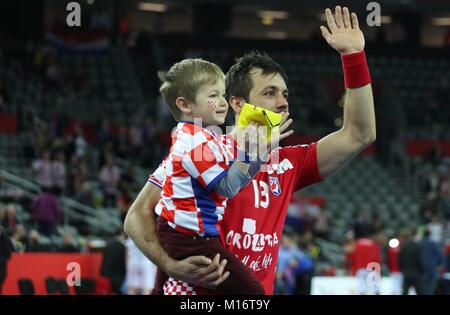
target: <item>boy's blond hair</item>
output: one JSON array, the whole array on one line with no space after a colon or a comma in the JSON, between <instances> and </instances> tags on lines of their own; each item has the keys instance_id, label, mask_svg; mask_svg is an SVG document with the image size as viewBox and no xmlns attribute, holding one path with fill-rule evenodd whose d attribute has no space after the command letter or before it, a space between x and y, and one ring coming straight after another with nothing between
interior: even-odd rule
<instances>
[{"instance_id":1,"label":"boy's blond hair","mask_svg":"<svg viewBox=\"0 0 450 315\"><path fill-rule=\"evenodd\" d=\"M224 80L225 76L222 70L216 64L200 59L186 59L174 64L167 72L161 71L158 72L158 76L162 83L159 90L165 102L169 107L174 117L177 121L181 120L181 112L176 104L176 100L178 97L182 97L191 102L195 102L196 96L199 89L206 84L215 84L220 80Z\"/></svg>"}]
</instances>

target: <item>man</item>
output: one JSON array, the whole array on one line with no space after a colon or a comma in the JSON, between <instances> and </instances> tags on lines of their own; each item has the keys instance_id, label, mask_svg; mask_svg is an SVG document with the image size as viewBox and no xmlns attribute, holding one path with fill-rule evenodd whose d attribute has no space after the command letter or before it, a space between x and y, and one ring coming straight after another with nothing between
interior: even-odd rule
<instances>
[{"instance_id":1,"label":"man","mask_svg":"<svg viewBox=\"0 0 450 315\"><path fill-rule=\"evenodd\" d=\"M444 265L444 258L443 253L439 246L436 242L431 239L431 233L428 229L424 231L423 239L421 242L422 256L424 271L423 284L422 288L425 295L434 295L439 281L440 276L439 271L440 267Z\"/></svg>"},{"instance_id":2,"label":"man","mask_svg":"<svg viewBox=\"0 0 450 315\"><path fill-rule=\"evenodd\" d=\"M400 248L398 259L399 268L404 277L403 286L403 295L408 295L410 287L413 287L418 295L424 294L423 285L424 266L421 248L420 244L414 239L417 232L415 229L404 229L401 233L403 241L405 239L405 244Z\"/></svg>"},{"instance_id":3,"label":"man","mask_svg":"<svg viewBox=\"0 0 450 315\"><path fill-rule=\"evenodd\" d=\"M268 163L266 170L258 173L249 185L242 189L234 198L229 200L226 213L221 224L221 236L223 245L239 257L247 267L251 269L263 284L267 294L272 294L275 270L282 231L292 193L306 186L320 181L329 176L375 140L375 118L370 78L364 54L364 37L359 28L356 14L350 15L348 9L337 6L335 10L335 18L329 8L325 12L329 29L321 26L322 33L327 42L342 55L344 74L347 89L344 111L344 122L341 129L312 144L275 149L279 157L279 163L275 164ZM168 275L173 278L206 288L213 288L226 279L230 273L224 272L227 262L216 255L213 261L203 256L189 257L180 261L173 260L162 250L155 233L155 221L153 210L160 197L160 190L157 186L165 179L163 164L151 177L131 207L125 222L125 231L136 243L143 253ZM227 94L230 105L236 113L236 122L244 102L248 102L279 113L288 110L288 92L284 70L268 56L254 53L243 57L231 68L226 77ZM157 283L155 290L161 289L164 278Z\"/></svg>"},{"instance_id":4,"label":"man","mask_svg":"<svg viewBox=\"0 0 450 315\"><path fill-rule=\"evenodd\" d=\"M125 236L122 230L118 230L115 234L114 238L109 241L103 251L103 254L100 272L102 276L107 277L110 281L111 289L113 293L118 294L122 294L121 289L123 283L125 279L126 273L126 257Z\"/></svg>"}]
</instances>

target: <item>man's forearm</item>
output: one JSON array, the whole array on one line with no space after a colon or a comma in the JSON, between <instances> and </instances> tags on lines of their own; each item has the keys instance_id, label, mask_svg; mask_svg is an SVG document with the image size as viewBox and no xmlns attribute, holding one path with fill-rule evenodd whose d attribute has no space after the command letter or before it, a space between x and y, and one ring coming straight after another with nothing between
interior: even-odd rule
<instances>
[{"instance_id":1,"label":"man's forearm","mask_svg":"<svg viewBox=\"0 0 450 315\"><path fill-rule=\"evenodd\" d=\"M349 133L352 138L363 145L369 144L375 140L376 134L375 117L374 104L371 84L356 88L348 88L347 91L344 109L343 130Z\"/></svg>"},{"instance_id":2,"label":"man's forearm","mask_svg":"<svg viewBox=\"0 0 450 315\"><path fill-rule=\"evenodd\" d=\"M160 190L154 186L150 192L146 192L144 187L130 208L125 220L124 229L128 236L131 237L143 254L153 262L158 267L168 274L171 272L171 268L175 261L170 257L167 254L159 242L156 231L156 217L152 210L153 210L157 202L153 201L158 199Z\"/></svg>"}]
</instances>

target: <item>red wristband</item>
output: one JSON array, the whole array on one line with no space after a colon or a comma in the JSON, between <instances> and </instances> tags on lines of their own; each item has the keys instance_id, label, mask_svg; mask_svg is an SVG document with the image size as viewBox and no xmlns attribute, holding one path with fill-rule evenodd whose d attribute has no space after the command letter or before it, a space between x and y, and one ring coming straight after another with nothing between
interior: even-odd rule
<instances>
[{"instance_id":1,"label":"red wristband","mask_svg":"<svg viewBox=\"0 0 450 315\"><path fill-rule=\"evenodd\" d=\"M371 79L369 70L364 50L363 51L356 53L341 55L342 65L344 74L345 88L355 88L367 85L367 84L371 83Z\"/></svg>"}]
</instances>

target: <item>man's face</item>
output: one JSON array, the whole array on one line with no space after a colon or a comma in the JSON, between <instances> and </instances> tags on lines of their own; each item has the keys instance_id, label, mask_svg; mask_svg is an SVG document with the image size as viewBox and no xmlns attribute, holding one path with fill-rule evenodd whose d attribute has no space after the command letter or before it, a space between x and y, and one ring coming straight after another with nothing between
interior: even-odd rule
<instances>
[{"instance_id":1,"label":"man's face","mask_svg":"<svg viewBox=\"0 0 450 315\"><path fill-rule=\"evenodd\" d=\"M285 82L283 78L279 73L266 75L263 75L261 68L254 68L249 72L253 83L253 87L250 92L248 102L250 103L275 112L280 113L284 111L288 111L288 90Z\"/></svg>"}]
</instances>

